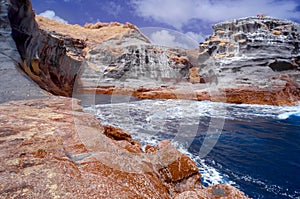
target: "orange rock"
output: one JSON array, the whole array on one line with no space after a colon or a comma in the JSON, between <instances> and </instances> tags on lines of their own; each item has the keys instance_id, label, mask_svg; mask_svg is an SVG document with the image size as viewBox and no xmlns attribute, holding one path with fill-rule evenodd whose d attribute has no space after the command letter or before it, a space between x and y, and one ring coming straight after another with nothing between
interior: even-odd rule
<instances>
[{"instance_id":1,"label":"orange rock","mask_svg":"<svg viewBox=\"0 0 300 199\"><path fill-rule=\"evenodd\" d=\"M0 167L1 171L0 186L0 198L113 198L172 198L177 194L188 191L200 192L205 191L200 183L200 175L194 162L189 158L175 149L168 141L163 141L156 147L146 146L147 153L143 153L138 142L133 140L129 134L118 128L101 125L94 116L81 112L78 100L60 97L50 97L52 98L23 101L17 101L1 104L0 111L1 124L0 129Z\"/></svg>"},{"instance_id":2,"label":"orange rock","mask_svg":"<svg viewBox=\"0 0 300 199\"><path fill-rule=\"evenodd\" d=\"M224 34L226 32L223 30L217 30L216 33L219 34Z\"/></svg>"},{"instance_id":3,"label":"orange rock","mask_svg":"<svg viewBox=\"0 0 300 199\"><path fill-rule=\"evenodd\" d=\"M239 43L244 43L248 40L244 39L242 39L237 42Z\"/></svg>"},{"instance_id":4,"label":"orange rock","mask_svg":"<svg viewBox=\"0 0 300 199\"><path fill-rule=\"evenodd\" d=\"M287 75L281 75L273 78L278 79L284 78L283 79L288 82L282 87L278 86L274 86L274 88L270 89L260 89L248 87L232 89L223 89L226 94L226 101L229 103L234 103L239 104L243 103L252 104L256 104L279 105L296 105L300 100L300 94L299 89L295 82Z\"/></svg>"},{"instance_id":5,"label":"orange rock","mask_svg":"<svg viewBox=\"0 0 300 199\"><path fill-rule=\"evenodd\" d=\"M260 18L266 18L266 15L264 14L257 14L257 17Z\"/></svg>"},{"instance_id":6,"label":"orange rock","mask_svg":"<svg viewBox=\"0 0 300 199\"><path fill-rule=\"evenodd\" d=\"M281 35L281 31L275 30L274 30L271 32L275 35Z\"/></svg>"},{"instance_id":7,"label":"orange rock","mask_svg":"<svg viewBox=\"0 0 300 199\"><path fill-rule=\"evenodd\" d=\"M193 83L198 83L200 82L200 78L198 69L197 67L193 67L189 69L190 74L189 77L189 81Z\"/></svg>"},{"instance_id":8,"label":"orange rock","mask_svg":"<svg viewBox=\"0 0 300 199\"><path fill-rule=\"evenodd\" d=\"M249 198L244 195L246 194L244 194L235 188L231 186L223 184L224 185L216 185L210 186L210 187L195 191L186 191L177 195L174 199L220 199L245 199Z\"/></svg>"},{"instance_id":9,"label":"orange rock","mask_svg":"<svg viewBox=\"0 0 300 199\"><path fill-rule=\"evenodd\" d=\"M152 154L156 153L157 149L156 147L150 145L146 145L145 148L145 152L148 153L152 153Z\"/></svg>"}]
</instances>

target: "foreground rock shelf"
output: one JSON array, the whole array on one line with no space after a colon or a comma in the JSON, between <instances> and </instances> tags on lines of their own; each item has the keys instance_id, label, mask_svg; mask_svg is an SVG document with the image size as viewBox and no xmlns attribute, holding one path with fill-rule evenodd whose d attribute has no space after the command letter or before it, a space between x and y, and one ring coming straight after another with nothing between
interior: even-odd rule
<instances>
[{"instance_id":1,"label":"foreground rock shelf","mask_svg":"<svg viewBox=\"0 0 300 199\"><path fill-rule=\"evenodd\" d=\"M132 139L130 134L114 127L101 125L94 116L83 112L78 100L61 97L50 97L52 98L23 101L14 101L6 103L0 105L0 171L1 175L0 182L0 198L160 198L187 198L247 198L243 193L228 185L216 185L206 188L201 185L200 180L201 176L195 164L190 158L176 150L168 141L162 141L156 146L145 146L145 151L142 150L140 143Z\"/></svg>"}]
</instances>

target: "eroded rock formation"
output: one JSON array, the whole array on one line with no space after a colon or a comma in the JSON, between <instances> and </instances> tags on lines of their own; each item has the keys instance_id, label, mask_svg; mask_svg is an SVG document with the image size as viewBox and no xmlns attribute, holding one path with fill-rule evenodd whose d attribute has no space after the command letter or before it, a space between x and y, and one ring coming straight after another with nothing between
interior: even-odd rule
<instances>
[{"instance_id":1,"label":"eroded rock formation","mask_svg":"<svg viewBox=\"0 0 300 199\"><path fill-rule=\"evenodd\" d=\"M11 37L11 29L8 18L7 13L8 6L6 0L1 0L0 3L0 103L5 102L11 100L16 100L29 99L41 97L45 96L46 92L44 91L31 80L24 73L20 73L20 69L18 66L18 64L21 60L14 41Z\"/></svg>"},{"instance_id":2,"label":"eroded rock formation","mask_svg":"<svg viewBox=\"0 0 300 199\"><path fill-rule=\"evenodd\" d=\"M281 105L285 104L290 105L297 103L300 99L299 84L299 24L284 20L280 20L267 17L251 17L218 24L214 26L214 33L208 40L201 44L199 49L189 50L151 45L148 39L132 24L108 23L87 24L83 27L76 25L67 25L40 17L35 17L29 1L21 2L13 0L10 9L10 19L13 29L13 35L22 58L24 71L43 88L57 95L70 96L75 93L122 94L132 95L141 98L179 98L201 100L221 101L235 103L248 103Z\"/></svg>"},{"instance_id":3,"label":"eroded rock formation","mask_svg":"<svg viewBox=\"0 0 300 199\"><path fill-rule=\"evenodd\" d=\"M201 45L209 54L215 58L216 69L219 70L221 75L225 77L229 73L235 73L240 76L245 75L245 72L251 73L259 72L263 75L274 75L273 71L283 71L288 72L292 75L297 75L300 68L300 49L299 45L300 39L300 24L289 21L276 19L267 17L250 17L217 24L213 26L214 34L203 43ZM255 77L252 73L250 77ZM238 76L239 81L243 81ZM255 74L258 78L261 76Z\"/></svg>"},{"instance_id":4,"label":"eroded rock formation","mask_svg":"<svg viewBox=\"0 0 300 199\"><path fill-rule=\"evenodd\" d=\"M71 95L73 86L77 75L78 75L80 66L83 60L83 53L82 51L85 46L84 41L65 36L63 37L59 34L55 34L49 35L47 30L39 29L38 25L35 20L35 14L32 9L31 4L29 0L23 1L12 0L9 4L8 16L12 27L12 36L16 43L17 48L21 56L22 62L22 68L26 74L30 76L39 86L48 91L57 95L69 96Z\"/></svg>"},{"instance_id":5,"label":"eroded rock formation","mask_svg":"<svg viewBox=\"0 0 300 199\"><path fill-rule=\"evenodd\" d=\"M213 26L214 32L205 42L200 45L213 59L214 71L219 80L224 86L228 101L235 103L290 104L299 101L300 91L300 83L299 79L300 73L300 24L295 23L290 21L277 19L269 17L261 17L259 14L258 17L251 17L220 23ZM211 60L203 63L201 70L207 70L211 69Z\"/></svg>"},{"instance_id":6,"label":"eroded rock formation","mask_svg":"<svg viewBox=\"0 0 300 199\"><path fill-rule=\"evenodd\" d=\"M200 175L195 164L190 158L176 150L168 141L163 141L156 146L146 146L146 153L142 149L140 143L132 139L129 134L115 127L101 125L94 116L82 112L77 100L63 97L53 97L41 100L15 101L5 103L0 105L0 118L1 122L0 131L0 171L1 175L0 182L0 198L152 198L191 198L192 195L196 198L248 198L235 188L227 185L216 185L205 189L200 182Z\"/></svg>"},{"instance_id":7,"label":"eroded rock formation","mask_svg":"<svg viewBox=\"0 0 300 199\"><path fill-rule=\"evenodd\" d=\"M78 75L82 75L78 78L79 86L84 88L95 87L94 82L104 78L104 84L111 79L116 79L122 81L125 79L134 79L138 80L137 85L141 86L143 82L149 81L153 84L160 84L165 81L189 79L189 70L192 66L187 59L182 57L187 55L186 50L152 46L147 38L139 32L135 26L129 23L124 24L116 23L106 23L88 24L83 27L76 25L69 25L63 24L41 17L36 17L32 9L29 1L22 2L16 1L11 1L9 18L12 25L13 37L23 60L23 70L43 88L48 91L58 95L71 96L75 80ZM194 77L192 81L197 81Z\"/></svg>"}]
</instances>

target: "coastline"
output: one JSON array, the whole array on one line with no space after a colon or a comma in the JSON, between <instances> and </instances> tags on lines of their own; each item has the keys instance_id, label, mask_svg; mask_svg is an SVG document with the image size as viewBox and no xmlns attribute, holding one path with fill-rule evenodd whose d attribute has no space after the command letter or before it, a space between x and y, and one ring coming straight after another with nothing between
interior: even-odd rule
<instances>
[{"instance_id":1,"label":"coastline","mask_svg":"<svg viewBox=\"0 0 300 199\"><path fill-rule=\"evenodd\" d=\"M145 146L143 151L140 143L132 139L130 134L115 127L101 125L93 115L81 112L78 100L64 97L52 97L44 99L37 99L51 94L71 97L72 95L91 94L126 95L142 99L181 99L204 100L241 104L287 105L291 106L300 102L300 88L295 78L296 70L291 74L276 72L264 79L265 85L250 85L247 79L245 84L228 84L228 78L218 78L218 84L214 84L214 77L200 77L197 70L196 78L191 68L199 67L193 62L187 49L153 48L146 39L133 24L121 24L117 23L92 25L85 27L65 25L40 17L36 17L29 1L25 1L26 7L19 2L12 1L17 10L10 10L10 20L13 25L13 36L22 59L20 67L35 83L31 82L27 89L32 90L31 94L13 100L35 99L27 101L12 101L0 104L1 133L0 146L4 152L1 161L1 172L3 176L2 197L16 196L37 198L46 196L57 197L84 197L105 198L109 197L144 198L213 198L217 197L232 198L247 198L244 193L229 185L218 185L203 187L200 182L201 175L193 161L173 147L168 141L162 141L156 146ZM93 58L99 56L101 60L105 55L119 61L118 55L127 60L135 56L146 57L145 53L152 52L150 59L167 59L166 63L172 63L173 69L164 66L169 76L149 81L158 86L154 87L144 84L146 79L138 79L132 87L111 85L111 81L121 77L121 84L130 84L141 74L129 74L128 78L124 68L119 69L114 65L107 64L105 69L97 68L101 63ZM128 47L132 36L138 38L138 47ZM77 35L70 35L65 27L71 27L79 31ZM21 33L18 28L25 20L28 25ZM100 31L113 34L108 37L99 36ZM34 84L36 83L48 92L43 91ZM203 55L203 49L196 53ZM0 5L4 6L5 0Z\"/></svg>"},{"instance_id":2,"label":"coastline","mask_svg":"<svg viewBox=\"0 0 300 199\"><path fill-rule=\"evenodd\" d=\"M229 185L216 185L205 188L200 184L200 174L195 164L191 159L174 148L169 141L162 141L156 146L147 145L144 152L140 143L132 139L129 133L115 127L101 125L97 119L91 114L83 113L78 100L62 97L51 97L51 98L9 102L0 105L1 113L1 152L1 164L2 182L0 188L2 197L23 197L38 198L47 196L54 197L65 197L80 198L84 197L95 198L106 198L110 197L117 198L188 198L192 197L203 198L212 198L216 197L233 198L247 198L243 193Z\"/></svg>"}]
</instances>

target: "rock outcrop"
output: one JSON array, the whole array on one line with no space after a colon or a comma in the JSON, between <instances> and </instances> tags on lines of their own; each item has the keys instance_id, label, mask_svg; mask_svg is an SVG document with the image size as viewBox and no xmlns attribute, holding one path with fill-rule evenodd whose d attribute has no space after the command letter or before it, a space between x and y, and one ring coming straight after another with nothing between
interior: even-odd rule
<instances>
[{"instance_id":1,"label":"rock outcrop","mask_svg":"<svg viewBox=\"0 0 300 199\"><path fill-rule=\"evenodd\" d=\"M207 39L201 46L203 48L215 59L216 70L219 71L221 76L228 76L228 73L234 73L239 76L236 77L236 81L247 82L246 75L251 79L256 78L258 81L261 76L254 73L260 73L266 77L270 77L275 75L277 71L286 72L292 75L298 75L300 67L300 48L299 44L300 40L300 24L295 23L290 21L264 17L250 17L217 24L213 26L214 34ZM251 84L251 80L247 80Z\"/></svg>"},{"instance_id":2,"label":"rock outcrop","mask_svg":"<svg viewBox=\"0 0 300 199\"><path fill-rule=\"evenodd\" d=\"M213 26L214 32L201 46L208 51L211 55L217 59L218 64L222 63L229 66L233 65L237 71L239 67L261 66L264 67L269 68L274 71L280 71L295 70L299 69L300 60L300 51L299 47L300 37L300 24L295 23L290 21L277 19L268 17L249 17L220 23Z\"/></svg>"},{"instance_id":3,"label":"rock outcrop","mask_svg":"<svg viewBox=\"0 0 300 199\"><path fill-rule=\"evenodd\" d=\"M18 100L27 99L40 98L46 96L46 92L44 91L37 85L25 74L20 72L21 70L18 66L21 60L14 41L11 37L11 29L7 14L8 10L7 0L1 0L0 3L0 103L5 102L11 100Z\"/></svg>"},{"instance_id":4,"label":"rock outcrop","mask_svg":"<svg viewBox=\"0 0 300 199\"><path fill-rule=\"evenodd\" d=\"M70 96L72 92L73 85L77 75L78 75L80 66L83 60L82 51L86 43L79 39L75 39L68 37L62 37L58 34L49 35L46 30L40 30L35 20L35 14L32 9L31 2L28 0L22 1L12 0L9 4L8 16L12 27L12 36L16 43L17 48L22 60L22 68L26 74L38 84L42 88L57 95Z\"/></svg>"},{"instance_id":5,"label":"rock outcrop","mask_svg":"<svg viewBox=\"0 0 300 199\"><path fill-rule=\"evenodd\" d=\"M218 79L225 89L228 101L235 103L260 103L273 104L272 101L276 104L290 104L299 101L300 91L300 48L299 44L300 40L300 24L289 21L258 15L257 17L249 17L220 23L213 26L214 34L199 46L213 58L213 69ZM200 70L210 70L212 62L205 59Z\"/></svg>"},{"instance_id":6,"label":"rock outcrop","mask_svg":"<svg viewBox=\"0 0 300 199\"><path fill-rule=\"evenodd\" d=\"M1 122L0 131L0 171L1 175L0 182L0 198L152 198L200 198L248 198L235 188L228 185L217 185L205 188L200 183L200 175L194 162L189 158L175 149L168 141L163 141L156 146L145 146L145 153L138 142L132 139L129 134L115 127L101 125L94 116L82 112L77 100L63 97L52 97L46 99L8 102L0 105L0 118Z\"/></svg>"},{"instance_id":7,"label":"rock outcrop","mask_svg":"<svg viewBox=\"0 0 300 199\"><path fill-rule=\"evenodd\" d=\"M87 24L83 27L76 25L68 25L35 16L29 1L20 2L12 0L10 8L10 19L14 38L23 61L23 70L44 89L54 94L68 96L85 93L102 94L126 94L141 98L180 98L187 99L221 101L233 103L248 103L282 105L292 105L300 101L299 82L299 24L288 21L258 16L221 23L214 26L214 34L196 50L189 50L151 45L148 39L132 24L108 23Z\"/></svg>"}]
</instances>

